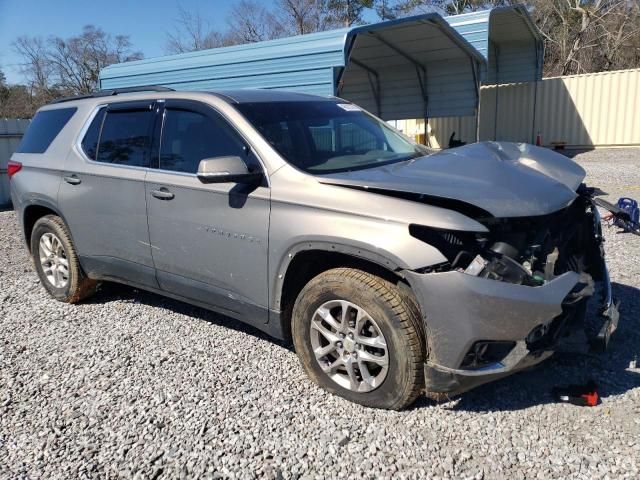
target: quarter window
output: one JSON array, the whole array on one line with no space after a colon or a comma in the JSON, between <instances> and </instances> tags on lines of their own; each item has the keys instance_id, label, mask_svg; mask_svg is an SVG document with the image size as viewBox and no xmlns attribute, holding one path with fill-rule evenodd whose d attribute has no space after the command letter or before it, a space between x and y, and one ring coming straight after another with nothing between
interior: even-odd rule
<instances>
[{"instance_id":1,"label":"quarter window","mask_svg":"<svg viewBox=\"0 0 640 480\"><path fill-rule=\"evenodd\" d=\"M206 115L202 113L189 110L168 107L165 111L160 156L159 169L196 174L199 163L202 159L224 156L239 156L246 160L248 150L241 138L237 135L222 117L212 111Z\"/></svg>"},{"instance_id":2,"label":"quarter window","mask_svg":"<svg viewBox=\"0 0 640 480\"><path fill-rule=\"evenodd\" d=\"M153 119L155 112L149 108L144 110L121 110L107 111L100 137L96 160L100 162L131 166L149 167L150 163L151 129Z\"/></svg>"},{"instance_id":3,"label":"quarter window","mask_svg":"<svg viewBox=\"0 0 640 480\"><path fill-rule=\"evenodd\" d=\"M63 108L40 111L34 117L18 147L17 153L44 153L56 137L68 122L77 109L75 108Z\"/></svg>"}]
</instances>

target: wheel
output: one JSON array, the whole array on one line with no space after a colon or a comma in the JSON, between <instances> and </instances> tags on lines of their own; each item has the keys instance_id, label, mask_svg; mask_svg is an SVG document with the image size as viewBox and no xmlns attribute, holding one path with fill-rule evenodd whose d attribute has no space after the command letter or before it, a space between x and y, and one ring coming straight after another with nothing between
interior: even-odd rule
<instances>
[{"instance_id":1,"label":"wheel","mask_svg":"<svg viewBox=\"0 0 640 480\"><path fill-rule=\"evenodd\" d=\"M312 380L326 390L354 402L370 407L399 410L411 404L418 396L424 385L423 366L425 342L419 311L409 296L392 283L366 272L349 268L339 268L324 272L312 279L303 289L295 302L292 318L292 333L295 349L305 370Z\"/></svg>"},{"instance_id":2,"label":"wheel","mask_svg":"<svg viewBox=\"0 0 640 480\"><path fill-rule=\"evenodd\" d=\"M70 303L75 303L89 296L94 293L97 283L86 276L81 267L67 227L60 217L53 215L48 215L37 220L34 226L31 238L31 250L36 270L42 284L51 296L60 301Z\"/></svg>"}]
</instances>

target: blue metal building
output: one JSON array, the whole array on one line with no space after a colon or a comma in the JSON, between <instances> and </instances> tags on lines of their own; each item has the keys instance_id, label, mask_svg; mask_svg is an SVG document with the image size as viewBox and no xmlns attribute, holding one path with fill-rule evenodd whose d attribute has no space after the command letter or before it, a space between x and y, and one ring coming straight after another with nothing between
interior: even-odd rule
<instances>
[{"instance_id":1,"label":"blue metal building","mask_svg":"<svg viewBox=\"0 0 640 480\"><path fill-rule=\"evenodd\" d=\"M482 84L493 84L537 81L542 78L543 60L543 40L540 32L534 24L525 7L520 5L501 7L478 12L444 17L446 21L485 57L487 61L486 68L483 72Z\"/></svg>"},{"instance_id":2,"label":"blue metal building","mask_svg":"<svg viewBox=\"0 0 640 480\"><path fill-rule=\"evenodd\" d=\"M336 95L351 101L387 120L475 115L479 104L480 73L487 68L485 57L469 43L438 14L427 14L397 20L262 42L148 59L112 65L103 69L100 75L101 89L147 85L161 85L182 90L209 90L231 88L259 88L284 89L326 95Z\"/></svg>"}]
</instances>

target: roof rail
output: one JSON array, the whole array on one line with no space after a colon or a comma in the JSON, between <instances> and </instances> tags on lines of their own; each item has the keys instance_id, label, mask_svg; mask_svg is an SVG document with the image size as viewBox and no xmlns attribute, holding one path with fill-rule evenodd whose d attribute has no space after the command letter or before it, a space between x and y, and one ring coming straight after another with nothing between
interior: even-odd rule
<instances>
[{"instance_id":1,"label":"roof rail","mask_svg":"<svg viewBox=\"0 0 640 480\"><path fill-rule=\"evenodd\" d=\"M124 93L143 92L171 92L176 90L168 87L152 85L153 86L137 86L103 90L89 94L66 97L55 100L50 103L54 104L90 98L95 98L113 96Z\"/></svg>"}]
</instances>

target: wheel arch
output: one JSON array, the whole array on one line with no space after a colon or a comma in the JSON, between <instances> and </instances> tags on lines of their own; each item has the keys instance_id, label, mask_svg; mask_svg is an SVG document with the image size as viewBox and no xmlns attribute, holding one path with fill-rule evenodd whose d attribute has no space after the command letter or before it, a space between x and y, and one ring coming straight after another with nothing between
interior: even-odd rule
<instances>
[{"instance_id":1,"label":"wheel arch","mask_svg":"<svg viewBox=\"0 0 640 480\"><path fill-rule=\"evenodd\" d=\"M68 225L64 217L56 207L47 201L41 200L28 204L23 208L22 215L22 223L24 239L30 252L31 252L31 236L36 222L44 216L53 214L61 218L64 223ZM71 236L70 231L69 234Z\"/></svg>"},{"instance_id":2,"label":"wheel arch","mask_svg":"<svg viewBox=\"0 0 640 480\"><path fill-rule=\"evenodd\" d=\"M278 319L283 336L287 339L291 339L291 317L294 303L300 292L311 279L323 272L338 267L346 267L359 269L382 278L395 284L400 284L410 292L411 286L406 282L401 274L402 267L392 260L374 252L364 249L335 243L315 242L306 242L290 249L281 263L277 271L272 296L273 311L279 312Z\"/></svg>"}]
</instances>

